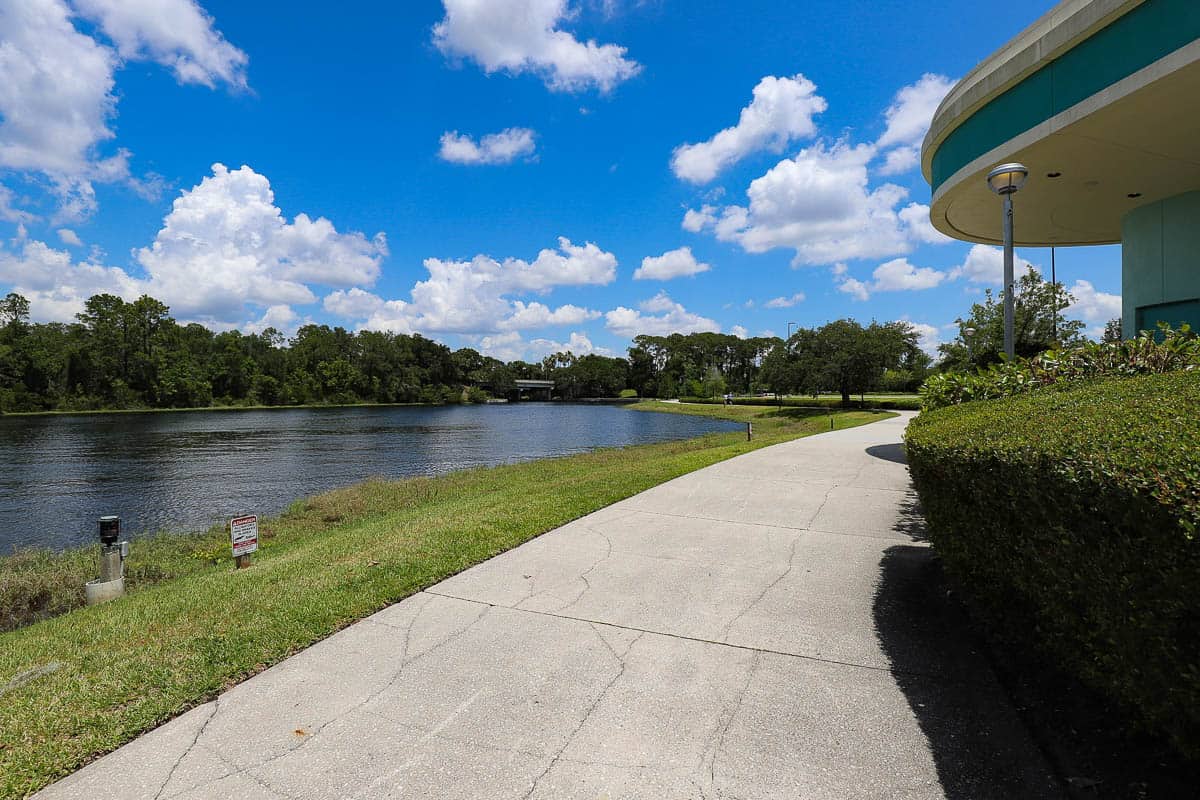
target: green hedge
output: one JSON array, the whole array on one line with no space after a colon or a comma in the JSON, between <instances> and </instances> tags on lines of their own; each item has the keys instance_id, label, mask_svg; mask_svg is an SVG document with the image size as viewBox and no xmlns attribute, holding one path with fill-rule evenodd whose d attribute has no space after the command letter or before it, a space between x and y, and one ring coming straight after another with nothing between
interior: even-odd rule
<instances>
[{"instance_id":1,"label":"green hedge","mask_svg":"<svg viewBox=\"0 0 1200 800\"><path fill-rule=\"evenodd\" d=\"M907 429L909 466L933 542L950 571L972 595L988 620L1010 634L1029 636L1058 665L1104 693L1148 728L1166 735L1185 756L1200 757L1200 549L1196 539L1200 518L1200 372L1177 373L1097 381L1055 391L959 405L922 413Z\"/></svg>"},{"instance_id":2,"label":"green hedge","mask_svg":"<svg viewBox=\"0 0 1200 800\"><path fill-rule=\"evenodd\" d=\"M785 407L805 407L904 410L920 410L921 402L919 397L900 399L874 399L869 396L863 401L852 399L848 404L844 404L839 396L830 395L816 398L808 397L786 397L781 404ZM773 397L734 397L733 405L744 405L778 407L781 402ZM680 402L704 404L723 404L721 397L714 398L691 397L680 397Z\"/></svg>"}]
</instances>

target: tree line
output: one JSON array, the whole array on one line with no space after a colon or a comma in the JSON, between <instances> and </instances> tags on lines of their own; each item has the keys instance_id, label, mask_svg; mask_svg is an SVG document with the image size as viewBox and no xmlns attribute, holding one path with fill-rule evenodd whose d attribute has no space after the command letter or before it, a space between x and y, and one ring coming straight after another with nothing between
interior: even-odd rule
<instances>
[{"instance_id":1,"label":"tree line","mask_svg":"<svg viewBox=\"0 0 1200 800\"><path fill-rule=\"evenodd\" d=\"M615 397L623 391L643 397L717 396L724 394L836 392L845 400L867 391L916 391L931 371L985 366L999 359L1002 346L1002 302L989 293L959 322L957 338L941 346L937 365L919 348L917 332L906 322L860 324L850 318L796 331L786 339L773 336L742 338L728 334L701 333L635 337L625 358L557 352L537 362L502 361L467 347L455 350L425 337L311 324L300 327L290 339L271 327L257 333L212 330L196 323L181 325L172 318L166 305L147 295L131 302L107 293L90 297L73 323L32 323L28 299L12 292L0 301L0 411L207 407L213 405L283 405L361 403L454 403L515 396L517 379L553 379L557 397ZM1017 353L1026 355L1078 341L1084 324L1064 318L1063 310L1073 301L1063 288L1031 271L1019 280L1016 297ZM1119 332L1119 320L1108 327Z\"/></svg>"}]
</instances>

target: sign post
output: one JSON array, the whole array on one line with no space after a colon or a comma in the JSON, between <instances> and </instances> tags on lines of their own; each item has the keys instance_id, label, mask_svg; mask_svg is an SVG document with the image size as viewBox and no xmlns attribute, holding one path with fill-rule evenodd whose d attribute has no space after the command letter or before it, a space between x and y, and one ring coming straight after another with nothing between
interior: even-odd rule
<instances>
[{"instance_id":1,"label":"sign post","mask_svg":"<svg viewBox=\"0 0 1200 800\"><path fill-rule=\"evenodd\" d=\"M248 567L251 562L251 554L258 549L258 520L257 515L249 515L231 519L230 526L232 553L238 569Z\"/></svg>"}]
</instances>

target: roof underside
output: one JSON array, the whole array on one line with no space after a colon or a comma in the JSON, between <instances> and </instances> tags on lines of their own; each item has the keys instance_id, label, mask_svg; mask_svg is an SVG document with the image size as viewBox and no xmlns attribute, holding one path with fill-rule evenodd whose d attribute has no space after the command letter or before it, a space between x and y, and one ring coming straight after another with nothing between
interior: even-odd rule
<instances>
[{"instance_id":1,"label":"roof underside","mask_svg":"<svg viewBox=\"0 0 1200 800\"><path fill-rule=\"evenodd\" d=\"M937 229L960 240L995 243L1001 238L1000 202L986 186L986 173L999 162L1020 161L1030 168L1030 181L1016 197L1015 238L1022 245L1100 244L1120 241L1123 215L1137 206L1200 188L1200 39L1193 30L1200 26L1200 3L1158 0L1122 5L1106 0L1062 4L964 79L938 110L925 145L924 168L935 187L930 218ZM1012 53L1035 53L1025 58ZM1075 30L1074 39L1063 28Z\"/></svg>"}]
</instances>

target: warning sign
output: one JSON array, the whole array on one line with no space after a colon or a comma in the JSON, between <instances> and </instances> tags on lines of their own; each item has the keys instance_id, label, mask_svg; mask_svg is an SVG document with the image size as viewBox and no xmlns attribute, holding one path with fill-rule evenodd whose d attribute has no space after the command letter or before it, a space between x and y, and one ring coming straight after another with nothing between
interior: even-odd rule
<instances>
[{"instance_id":1,"label":"warning sign","mask_svg":"<svg viewBox=\"0 0 1200 800\"><path fill-rule=\"evenodd\" d=\"M258 519L256 514L232 519L230 524L232 551L233 556L237 557L255 552L258 548Z\"/></svg>"}]
</instances>

